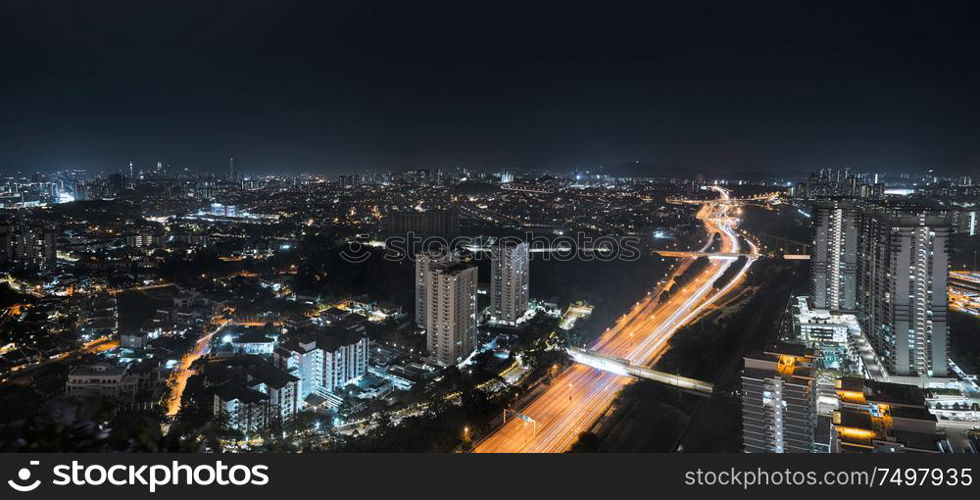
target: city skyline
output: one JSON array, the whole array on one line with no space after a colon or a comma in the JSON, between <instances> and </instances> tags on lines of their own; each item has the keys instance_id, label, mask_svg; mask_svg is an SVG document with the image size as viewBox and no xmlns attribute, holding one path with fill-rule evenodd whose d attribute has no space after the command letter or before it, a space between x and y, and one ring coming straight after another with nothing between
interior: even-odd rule
<instances>
[{"instance_id":1,"label":"city skyline","mask_svg":"<svg viewBox=\"0 0 980 500\"><path fill-rule=\"evenodd\" d=\"M334 177L244 175L236 158L220 176L187 175L158 162L152 169L91 178L68 171L29 179L3 178L0 205L0 290L4 301L0 331L0 397L12 401L7 410L44 423L52 406L104 402L115 440L132 424L168 443L166 449L377 451L547 452L620 450L832 453L921 451L951 453L977 449L978 388L969 373L978 370L968 335L980 312L976 255L980 190L970 176L946 177L927 172L895 179L843 169L824 169L784 182L694 176L666 178L624 177L584 172L561 175L526 173L477 174L461 170L342 175ZM648 404L668 405L690 422L662 427L676 448L646 438L626 408ZM0 446L22 448L40 430L0 424ZM880 414L898 403L915 421L896 423ZM854 379L870 384L865 400L833 385L855 386ZM417 425L433 429L433 436L413 434ZM151 444L112 444L136 451ZM17 403L28 396L46 404ZM40 389L20 389L37 379Z\"/></svg>"},{"instance_id":2,"label":"city skyline","mask_svg":"<svg viewBox=\"0 0 980 500\"><path fill-rule=\"evenodd\" d=\"M17 0L0 8L0 47L10 56L0 68L0 453L46 454L7 474L14 491L47 488L45 467L60 478L59 456L72 462L73 485L121 486L122 469L74 457L94 453L145 461L149 489L204 482L214 456L212 484L242 486L317 489L274 462L285 457L331 470L330 484L389 482L410 462L428 465L426 455L491 454L591 454L603 461L591 471L615 470L650 485L722 486L718 477L758 477L782 486L975 486L969 457L980 453L980 68L974 6L913 2L661 2L656 0L495 2L346 0L315 2L75 2L60 8ZM516 478L557 485L545 468L492 466L476 472L495 473L494 487L529 493ZM608 457L672 453L677 464L634 474ZM354 475L318 456L375 452ZM451 466L430 467L398 485L403 495L434 470L456 477ZM608 491L607 479L582 483L572 467L557 482ZM781 455L744 457L712 469L718 454ZM810 467L809 454L837 455Z\"/></svg>"}]
</instances>

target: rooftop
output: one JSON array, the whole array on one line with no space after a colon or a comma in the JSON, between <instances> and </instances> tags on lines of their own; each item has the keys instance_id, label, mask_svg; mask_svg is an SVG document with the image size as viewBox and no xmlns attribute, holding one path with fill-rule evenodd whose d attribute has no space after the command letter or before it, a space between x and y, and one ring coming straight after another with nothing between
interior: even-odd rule
<instances>
[{"instance_id":1,"label":"rooftop","mask_svg":"<svg viewBox=\"0 0 980 500\"><path fill-rule=\"evenodd\" d=\"M855 403L880 403L917 408L925 406L925 394L919 387L911 385L881 382L854 377L841 377L836 384L838 394L844 401Z\"/></svg>"},{"instance_id":2,"label":"rooftop","mask_svg":"<svg viewBox=\"0 0 980 500\"><path fill-rule=\"evenodd\" d=\"M228 402L236 400L251 404L263 401L268 400L268 395L250 388L239 382L234 381L223 384L215 388L214 393L223 401Z\"/></svg>"},{"instance_id":3,"label":"rooftop","mask_svg":"<svg viewBox=\"0 0 980 500\"><path fill-rule=\"evenodd\" d=\"M309 352L307 346L312 344L316 348L328 351L334 351L342 347L355 344L365 337L358 333L344 328L327 326L323 327L306 328L288 335L281 345L280 349L293 352Z\"/></svg>"}]
</instances>

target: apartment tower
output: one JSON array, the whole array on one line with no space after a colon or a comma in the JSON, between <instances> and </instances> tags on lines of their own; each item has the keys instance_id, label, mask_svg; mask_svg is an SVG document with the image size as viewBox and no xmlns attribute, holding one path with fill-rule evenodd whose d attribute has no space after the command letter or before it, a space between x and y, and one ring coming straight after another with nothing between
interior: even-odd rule
<instances>
[{"instance_id":1,"label":"apartment tower","mask_svg":"<svg viewBox=\"0 0 980 500\"><path fill-rule=\"evenodd\" d=\"M467 264L450 262L431 265L427 273L426 294L426 323L427 346L432 362L444 366L455 365L467 358L477 347L477 302L478 270L476 266Z\"/></svg>"},{"instance_id":2,"label":"apartment tower","mask_svg":"<svg viewBox=\"0 0 980 500\"><path fill-rule=\"evenodd\" d=\"M490 318L492 322L500 324L513 326L528 311L529 297L529 248L526 242L516 243L503 243L494 249L491 266L491 297Z\"/></svg>"},{"instance_id":3,"label":"apartment tower","mask_svg":"<svg viewBox=\"0 0 980 500\"><path fill-rule=\"evenodd\" d=\"M814 234L811 267L811 295L815 309L852 310L856 308L858 256L858 247L861 211L854 202L837 200L819 201L814 207Z\"/></svg>"},{"instance_id":4,"label":"apartment tower","mask_svg":"<svg viewBox=\"0 0 980 500\"><path fill-rule=\"evenodd\" d=\"M897 375L922 375L947 376L947 285L949 266L949 249L952 224L945 214L923 211L914 213L878 208L864 217L859 259L860 289L858 300L863 319L862 327L889 373Z\"/></svg>"}]
</instances>

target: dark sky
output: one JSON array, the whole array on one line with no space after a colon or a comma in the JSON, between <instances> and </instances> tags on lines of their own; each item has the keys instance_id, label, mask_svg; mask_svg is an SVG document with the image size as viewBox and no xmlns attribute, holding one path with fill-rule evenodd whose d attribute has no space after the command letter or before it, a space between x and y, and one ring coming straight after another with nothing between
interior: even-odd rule
<instances>
[{"instance_id":1,"label":"dark sky","mask_svg":"<svg viewBox=\"0 0 980 500\"><path fill-rule=\"evenodd\" d=\"M222 170L230 155L248 172L304 171L334 173L366 169L542 167L560 169L633 162L712 172L761 170L783 172L845 165L860 171L923 171L970 173L980 171L980 28L969 2L693 1L421 1L150 1L53 3L24 0L3 3L0 22L0 172L79 168L115 170L132 158L139 166L161 161L196 170Z\"/></svg>"}]
</instances>

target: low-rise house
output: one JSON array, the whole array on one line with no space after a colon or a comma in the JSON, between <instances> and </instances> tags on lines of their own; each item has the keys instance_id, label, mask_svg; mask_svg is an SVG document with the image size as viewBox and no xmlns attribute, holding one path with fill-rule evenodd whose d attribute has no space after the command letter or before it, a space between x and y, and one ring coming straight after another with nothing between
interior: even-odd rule
<instances>
[{"instance_id":1,"label":"low-rise house","mask_svg":"<svg viewBox=\"0 0 980 500\"><path fill-rule=\"evenodd\" d=\"M108 397L116 399L133 398L140 388L141 378L139 374L131 373L127 365L116 365L105 363L91 365L77 366L70 370L66 383L66 394L70 396L83 397L97 396Z\"/></svg>"}]
</instances>

